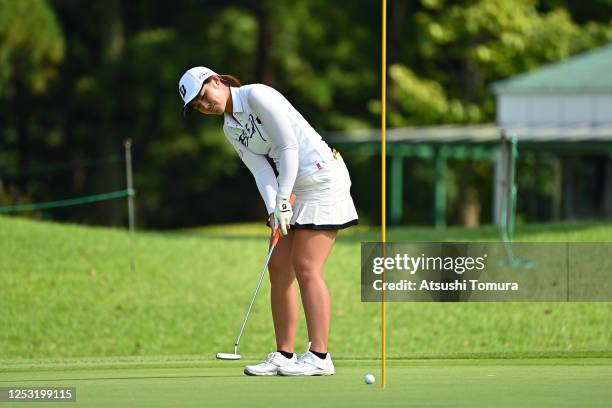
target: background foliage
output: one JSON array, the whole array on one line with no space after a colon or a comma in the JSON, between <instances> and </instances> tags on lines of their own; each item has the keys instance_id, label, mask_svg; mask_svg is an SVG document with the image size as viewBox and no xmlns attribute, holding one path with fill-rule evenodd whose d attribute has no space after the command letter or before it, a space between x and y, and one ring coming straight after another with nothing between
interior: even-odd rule
<instances>
[{"instance_id":1,"label":"background foliage","mask_svg":"<svg viewBox=\"0 0 612 408\"><path fill-rule=\"evenodd\" d=\"M221 119L196 117L182 120L176 82L187 67L204 64L221 73L233 73L245 83L262 82L278 88L324 136L327 131L379 126L380 100L380 5L376 2L350 2L332 6L324 0L239 0L230 2L185 0L170 2L151 0L85 2L74 0L0 0L0 205L52 200L125 188L121 162L93 168L80 165L62 173L32 172L39 163L83 162L88 158L98 158L122 152L122 139L133 138L139 226L165 228L212 223L263 219L266 213L250 175L221 136ZM485 122L494 120L494 103L490 83L611 41L612 0L540 0L392 1L389 12L389 126ZM354 181L354 196L364 221L377 219L379 208L369 192L378 188L377 158L346 155ZM117 202L45 211L42 217L112 225L125 224L124 203ZM422 195L431 173L428 163L414 163L409 181L416 195ZM409 222L426 223L430 218L427 202L410 207ZM468 184L487 185L486 166L474 167ZM450 195L449 213L452 220L462 197ZM451 180L467 164L450 164Z\"/></svg>"}]
</instances>

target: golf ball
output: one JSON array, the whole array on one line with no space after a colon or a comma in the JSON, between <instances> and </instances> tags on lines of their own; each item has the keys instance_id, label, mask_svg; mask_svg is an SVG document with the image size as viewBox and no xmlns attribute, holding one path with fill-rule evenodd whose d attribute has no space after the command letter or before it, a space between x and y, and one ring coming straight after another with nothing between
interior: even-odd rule
<instances>
[{"instance_id":1,"label":"golf ball","mask_svg":"<svg viewBox=\"0 0 612 408\"><path fill-rule=\"evenodd\" d=\"M366 384L373 384L375 382L375 378L373 374L368 374L364 376L364 380Z\"/></svg>"}]
</instances>

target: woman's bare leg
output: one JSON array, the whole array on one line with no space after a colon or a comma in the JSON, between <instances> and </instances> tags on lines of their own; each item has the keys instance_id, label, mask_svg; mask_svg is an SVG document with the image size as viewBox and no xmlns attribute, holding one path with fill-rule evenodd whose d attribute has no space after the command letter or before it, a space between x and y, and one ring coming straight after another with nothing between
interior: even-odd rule
<instances>
[{"instance_id":1,"label":"woman's bare leg","mask_svg":"<svg viewBox=\"0 0 612 408\"><path fill-rule=\"evenodd\" d=\"M323 353L327 352L330 323L330 311L331 305L329 291L323 278L324 266L331 251L338 231L294 230L291 259L293 266L293 271L298 281L307 322L309 338L312 350Z\"/></svg>"},{"instance_id":2,"label":"woman's bare leg","mask_svg":"<svg viewBox=\"0 0 612 408\"><path fill-rule=\"evenodd\" d=\"M277 345L277 350L281 350L287 352L293 352L299 311L299 307L297 289L295 283L295 274L291 260L292 244L294 239L294 235L293 231L289 231L288 235L280 239L274 251L269 263L269 273L271 285L271 305Z\"/></svg>"}]
</instances>

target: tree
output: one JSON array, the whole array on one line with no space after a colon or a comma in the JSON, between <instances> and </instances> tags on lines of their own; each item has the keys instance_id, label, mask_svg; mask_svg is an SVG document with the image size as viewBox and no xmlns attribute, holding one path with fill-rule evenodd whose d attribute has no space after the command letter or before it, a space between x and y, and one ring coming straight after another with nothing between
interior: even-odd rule
<instances>
[{"instance_id":1,"label":"tree","mask_svg":"<svg viewBox=\"0 0 612 408\"><path fill-rule=\"evenodd\" d=\"M417 36L412 43L418 51L418 55L407 62L399 62L391 66L389 71L391 104L389 118L391 126L403 126L410 124L473 122L493 120L495 108L492 92L489 87L492 82L532 69L544 64L564 59L578 52L604 44L612 39L612 30L609 25L590 23L583 27L575 23L566 9L557 8L542 12L538 9L538 0L473 0L462 2L447 0L423 0L421 9L414 13L414 22L417 28Z\"/></svg>"},{"instance_id":2,"label":"tree","mask_svg":"<svg viewBox=\"0 0 612 408\"><path fill-rule=\"evenodd\" d=\"M31 120L31 112L35 98L47 91L49 84L57 75L57 68L63 59L65 45L63 33L53 12L45 0L26 0L20 1L0 0L0 99L5 108L0 110L7 113L2 119L3 127L1 131L5 151L15 147L17 154L16 164L22 171L19 183L21 193L27 193L28 185L28 171L32 154L31 135L33 124ZM15 136L14 140L10 135L12 131Z\"/></svg>"},{"instance_id":3,"label":"tree","mask_svg":"<svg viewBox=\"0 0 612 408\"><path fill-rule=\"evenodd\" d=\"M101 86L98 93L97 104L99 113L97 143L97 153L98 157L105 157L121 150L122 142L120 127L118 121L117 100L123 91L122 85L118 80L118 73L126 40L122 4L122 0L110 0L96 3L98 10L98 26L100 42L100 66L99 77ZM122 167L117 164L100 168L96 175L96 190L101 193L120 190L125 187ZM121 225L123 217L123 203L117 200L113 200L98 206L98 220L107 225Z\"/></svg>"}]
</instances>

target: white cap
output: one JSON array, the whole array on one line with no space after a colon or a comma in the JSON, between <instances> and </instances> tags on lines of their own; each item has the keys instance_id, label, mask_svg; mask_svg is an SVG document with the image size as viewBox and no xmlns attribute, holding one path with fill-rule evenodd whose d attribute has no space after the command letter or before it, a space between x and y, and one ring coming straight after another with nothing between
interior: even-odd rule
<instances>
[{"instance_id":1,"label":"white cap","mask_svg":"<svg viewBox=\"0 0 612 408\"><path fill-rule=\"evenodd\" d=\"M217 74L208 68L202 66L198 66L190 69L184 73L179 82L179 92L184 102L183 112L184 116L188 115L192 109L189 104L200 92L205 81L210 77Z\"/></svg>"}]
</instances>

